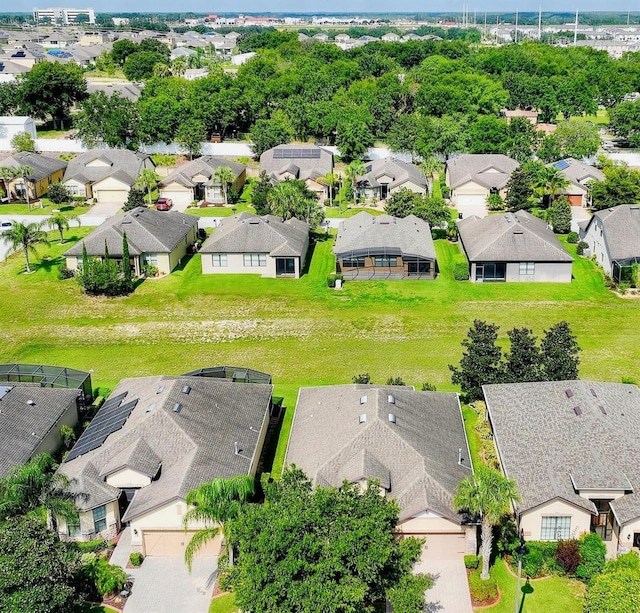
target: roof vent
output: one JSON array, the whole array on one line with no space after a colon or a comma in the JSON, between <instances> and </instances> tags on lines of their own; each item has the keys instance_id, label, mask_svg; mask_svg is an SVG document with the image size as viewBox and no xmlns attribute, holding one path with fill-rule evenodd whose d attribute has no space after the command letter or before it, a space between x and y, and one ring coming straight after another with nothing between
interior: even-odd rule
<instances>
[{"instance_id":1,"label":"roof vent","mask_svg":"<svg viewBox=\"0 0 640 613\"><path fill-rule=\"evenodd\" d=\"M571 389L567 389L566 391L565 389L565 393L567 397L568 398L572 398L573 396L574 395L572 390Z\"/></svg>"},{"instance_id":2,"label":"roof vent","mask_svg":"<svg viewBox=\"0 0 640 613\"><path fill-rule=\"evenodd\" d=\"M249 220L249 224L254 225L258 225L260 222L261 221L257 218L253 218Z\"/></svg>"},{"instance_id":3,"label":"roof vent","mask_svg":"<svg viewBox=\"0 0 640 613\"><path fill-rule=\"evenodd\" d=\"M149 405L148 405L145 411L147 413L151 412L155 407L155 404L153 403Z\"/></svg>"},{"instance_id":4,"label":"roof vent","mask_svg":"<svg viewBox=\"0 0 640 613\"><path fill-rule=\"evenodd\" d=\"M523 230L521 229L516 228L513 232L514 235L523 235Z\"/></svg>"},{"instance_id":5,"label":"roof vent","mask_svg":"<svg viewBox=\"0 0 640 613\"><path fill-rule=\"evenodd\" d=\"M458 465L462 465L463 463L463 457L462 452L463 452L462 448L459 448L458 453Z\"/></svg>"},{"instance_id":6,"label":"roof vent","mask_svg":"<svg viewBox=\"0 0 640 613\"><path fill-rule=\"evenodd\" d=\"M164 390L164 385L163 387L162 385L158 387L156 391L156 394L159 394L163 392Z\"/></svg>"},{"instance_id":7,"label":"roof vent","mask_svg":"<svg viewBox=\"0 0 640 613\"><path fill-rule=\"evenodd\" d=\"M35 406L35 401L31 399L30 399L26 401L27 405L31 406Z\"/></svg>"},{"instance_id":8,"label":"roof vent","mask_svg":"<svg viewBox=\"0 0 640 613\"><path fill-rule=\"evenodd\" d=\"M191 389L191 388L189 385L185 385L182 389L182 393L187 395L190 393Z\"/></svg>"},{"instance_id":9,"label":"roof vent","mask_svg":"<svg viewBox=\"0 0 640 613\"><path fill-rule=\"evenodd\" d=\"M394 396L390 394L388 396L388 403L391 404L395 404L396 400Z\"/></svg>"},{"instance_id":10,"label":"roof vent","mask_svg":"<svg viewBox=\"0 0 640 613\"><path fill-rule=\"evenodd\" d=\"M239 449L239 445L237 441L235 442L234 443L234 453L235 455L239 455L240 450Z\"/></svg>"},{"instance_id":11,"label":"roof vent","mask_svg":"<svg viewBox=\"0 0 640 613\"><path fill-rule=\"evenodd\" d=\"M391 413L389 413L388 416L388 420L389 422L394 424L397 422L397 418L395 414Z\"/></svg>"},{"instance_id":12,"label":"roof vent","mask_svg":"<svg viewBox=\"0 0 640 613\"><path fill-rule=\"evenodd\" d=\"M574 413L578 416L579 416L582 414L582 410L580 406L575 406L573 409Z\"/></svg>"},{"instance_id":13,"label":"roof vent","mask_svg":"<svg viewBox=\"0 0 640 613\"><path fill-rule=\"evenodd\" d=\"M367 416L366 414L361 414L359 417L359 423L361 424L366 422Z\"/></svg>"},{"instance_id":14,"label":"roof vent","mask_svg":"<svg viewBox=\"0 0 640 613\"><path fill-rule=\"evenodd\" d=\"M367 403L367 395L364 395L360 397L360 404L362 405Z\"/></svg>"},{"instance_id":15,"label":"roof vent","mask_svg":"<svg viewBox=\"0 0 640 613\"><path fill-rule=\"evenodd\" d=\"M182 404L178 403L175 403L173 407L173 412L178 413L180 413L182 409Z\"/></svg>"},{"instance_id":16,"label":"roof vent","mask_svg":"<svg viewBox=\"0 0 640 613\"><path fill-rule=\"evenodd\" d=\"M596 393L595 389L591 388L590 387L590 392L593 397L597 397L597 393Z\"/></svg>"},{"instance_id":17,"label":"roof vent","mask_svg":"<svg viewBox=\"0 0 640 613\"><path fill-rule=\"evenodd\" d=\"M607 412L603 405L598 405L600 410L601 411L603 415L607 415Z\"/></svg>"}]
</instances>

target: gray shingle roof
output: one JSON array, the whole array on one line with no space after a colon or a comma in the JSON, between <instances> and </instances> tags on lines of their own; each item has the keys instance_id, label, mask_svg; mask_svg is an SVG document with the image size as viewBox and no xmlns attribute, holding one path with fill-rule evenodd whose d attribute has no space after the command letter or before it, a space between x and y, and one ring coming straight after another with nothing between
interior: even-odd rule
<instances>
[{"instance_id":1,"label":"gray shingle roof","mask_svg":"<svg viewBox=\"0 0 640 613\"><path fill-rule=\"evenodd\" d=\"M577 192L583 194L587 192L587 185L588 181L603 181L605 177L604 173L600 170L590 165L572 158L566 158L550 164L546 166L558 168L564 176L571 184L565 189L563 193L568 194L573 194Z\"/></svg>"},{"instance_id":2,"label":"gray shingle roof","mask_svg":"<svg viewBox=\"0 0 640 613\"><path fill-rule=\"evenodd\" d=\"M123 149L92 149L78 156L69 162L64 177L63 181L76 180L82 183L94 183L117 174L117 178L129 185L134 184L141 170L143 161L150 156L142 154L137 154L131 151ZM87 166L97 160L103 161L105 165Z\"/></svg>"},{"instance_id":3,"label":"gray shingle roof","mask_svg":"<svg viewBox=\"0 0 640 613\"><path fill-rule=\"evenodd\" d=\"M401 510L400 517L402 521L428 509L459 523L460 518L453 508L452 499L457 483L472 472L464 429L457 396L453 393L417 392L410 388L396 386L339 385L300 389L285 461L302 469L317 484L324 486L339 486L345 478L353 483L367 477L380 479L381 484L398 503ZM458 449L462 449L463 464L458 463ZM394 415L395 423L391 421L390 414Z\"/></svg>"},{"instance_id":4,"label":"gray shingle roof","mask_svg":"<svg viewBox=\"0 0 640 613\"><path fill-rule=\"evenodd\" d=\"M590 220L583 232L588 232L591 225L599 220L603 227L603 238L611 260L622 261L640 257L640 205L621 205L613 208L596 212Z\"/></svg>"},{"instance_id":5,"label":"gray shingle roof","mask_svg":"<svg viewBox=\"0 0 640 613\"><path fill-rule=\"evenodd\" d=\"M398 253L404 255L412 255L434 260L436 256L430 228L428 223L412 215L405 218L397 218L386 215L373 216L366 212L362 212L350 218L343 220L339 226L334 252L338 258L356 253L368 251L372 252L385 250L389 253Z\"/></svg>"},{"instance_id":6,"label":"gray shingle roof","mask_svg":"<svg viewBox=\"0 0 640 613\"><path fill-rule=\"evenodd\" d=\"M333 170L333 157L332 153L315 145L301 144L283 144L263 152L260 158L260 171L266 171L267 175L276 179L285 172L292 163L296 168L294 173L297 179L303 180L314 179L325 175ZM291 150L319 151L319 157L315 158L297 158L293 159L281 158L275 158L274 155L284 155Z\"/></svg>"},{"instance_id":7,"label":"gray shingle roof","mask_svg":"<svg viewBox=\"0 0 640 613\"><path fill-rule=\"evenodd\" d=\"M413 164L399 160L389 158L374 160L366 165L367 173L356 178L359 185L367 185L373 187L379 187L378 179L385 175L393 179L391 183L387 183L390 189L400 186L409 181L426 188L427 184L424 174L419 167Z\"/></svg>"},{"instance_id":8,"label":"gray shingle roof","mask_svg":"<svg viewBox=\"0 0 640 613\"><path fill-rule=\"evenodd\" d=\"M109 83L89 82L87 86L87 91L89 94L103 91L107 96L111 96L114 93L118 93L121 97L134 102L137 101L140 96L142 90L141 86L135 83Z\"/></svg>"},{"instance_id":9,"label":"gray shingle roof","mask_svg":"<svg viewBox=\"0 0 640 613\"><path fill-rule=\"evenodd\" d=\"M13 467L26 462L33 456L37 448L62 416L71 407L75 408L79 390L72 389L42 388L36 384L0 382L1 388L12 388L0 400L0 477L4 476ZM34 401L35 405L27 404L30 400Z\"/></svg>"},{"instance_id":10,"label":"gray shingle roof","mask_svg":"<svg viewBox=\"0 0 640 613\"><path fill-rule=\"evenodd\" d=\"M306 223L294 218L283 222L279 218L272 215L258 216L245 212L234 216L223 219L214 233L206 240L201 249L200 253L267 253L272 255L298 257L304 258L308 249L309 237L309 227Z\"/></svg>"},{"instance_id":11,"label":"gray shingle roof","mask_svg":"<svg viewBox=\"0 0 640 613\"><path fill-rule=\"evenodd\" d=\"M454 189L470 181L475 182L489 189L494 188L500 189L505 186L512 173L519 165L517 161L502 154L464 154L447 161L447 168L449 179L449 188Z\"/></svg>"},{"instance_id":12,"label":"gray shingle roof","mask_svg":"<svg viewBox=\"0 0 640 613\"><path fill-rule=\"evenodd\" d=\"M81 256L85 245L89 256L103 256L105 248L105 240L111 256L122 256L123 234L126 232L130 255L134 256L146 253L171 253L176 247L198 223L198 217L181 213L175 211L165 212L157 211L143 207L139 207L126 213L109 218L87 236L65 252L65 256Z\"/></svg>"},{"instance_id":13,"label":"gray shingle roof","mask_svg":"<svg viewBox=\"0 0 640 613\"><path fill-rule=\"evenodd\" d=\"M637 436L640 431L640 389L634 385L581 381L487 385L483 387L495 439L505 473L515 479L522 499L518 509L525 511L556 498L561 498L590 512L596 512L593 503L576 493L576 487L595 489L620 489L629 492L611 504L614 512L622 524L640 516L640 443ZM573 407L580 407L582 413L577 415Z\"/></svg>"},{"instance_id":14,"label":"gray shingle roof","mask_svg":"<svg viewBox=\"0 0 640 613\"><path fill-rule=\"evenodd\" d=\"M44 156L33 152L20 152L14 154L7 158L3 159L1 165L16 168L20 166L28 166L32 168L33 172L28 178L33 181L39 181L50 176L57 171L63 170L67 167L67 163L59 159Z\"/></svg>"},{"instance_id":15,"label":"gray shingle roof","mask_svg":"<svg viewBox=\"0 0 640 613\"><path fill-rule=\"evenodd\" d=\"M521 261L544 262L571 262L572 258L543 220L537 218L525 211L493 215L482 218L471 216L457 222L461 243L469 261L499 261L514 262Z\"/></svg>"},{"instance_id":16,"label":"gray shingle roof","mask_svg":"<svg viewBox=\"0 0 640 613\"><path fill-rule=\"evenodd\" d=\"M197 184L192 180L194 176L202 175L209 179L206 185L219 185L217 181L212 181L213 175L217 168L224 167L230 168L234 172L236 179L245 171L246 167L241 164L227 160L226 158L207 155L196 159L178 167L159 183L160 188L175 182L186 187L193 187Z\"/></svg>"},{"instance_id":17,"label":"gray shingle roof","mask_svg":"<svg viewBox=\"0 0 640 613\"><path fill-rule=\"evenodd\" d=\"M59 470L75 481L74 490L86 494L81 508L90 509L117 498L120 491L107 485L104 475L124 466L149 474L158 458L162 465L160 476L149 485L137 491L123 519L127 521L176 499L184 499L190 490L216 477L228 478L237 475L250 474L254 456L260 453L259 434L264 422L269 419L272 385L236 383L203 377L180 377L156 376L122 380L113 392L113 396L127 392L125 402L138 397L138 402L122 429L112 433L100 447L63 464ZM188 395L182 392L185 385L191 387ZM234 444L237 440L240 453L235 453ZM174 410L176 404L182 405L179 413Z\"/></svg>"}]
</instances>

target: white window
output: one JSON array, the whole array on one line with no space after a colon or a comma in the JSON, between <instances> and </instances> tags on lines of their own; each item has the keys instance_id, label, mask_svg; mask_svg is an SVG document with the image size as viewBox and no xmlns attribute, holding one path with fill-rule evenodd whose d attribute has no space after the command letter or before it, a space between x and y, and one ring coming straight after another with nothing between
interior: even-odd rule
<instances>
[{"instance_id":1,"label":"white window","mask_svg":"<svg viewBox=\"0 0 640 613\"><path fill-rule=\"evenodd\" d=\"M535 262L520 262L519 267L519 275L535 275Z\"/></svg>"},{"instance_id":2,"label":"white window","mask_svg":"<svg viewBox=\"0 0 640 613\"><path fill-rule=\"evenodd\" d=\"M67 186L68 190L71 195L76 196L80 195L80 187L77 185L72 184Z\"/></svg>"},{"instance_id":3,"label":"white window","mask_svg":"<svg viewBox=\"0 0 640 613\"><path fill-rule=\"evenodd\" d=\"M143 257L144 264L152 265L157 267L157 254L153 253L147 253L149 254L144 254Z\"/></svg>"},{"instance_id":4,"label":"white window","mask_svg":"<svg viewBox=\"0 0 640 613\"><path fill-rule=\"evenodd\" d=\"M541 532L541 540L546 541L566 540L570 538L571 516L548 516L546 517L542 517Z\"/></svg>"},{"instance_id":5,"label":"white window","mask_svg":"<svg viewBox=\"0 0 640 613\"><path fill-rule=\"evenodd\" d=\"M266 267L266 254L244 254L243 259L244 257L244 267Z\"/></svg>"},{"instance_id":6,"label":"white window","mask_svg":"<svg viewBox=\"0 0 640 613\"><path fill-rule=\"evenodd\" d=\"M215 267L227 267L228 263L227 254L212 254L212 266Z\"/></svg>"}]
</instances>

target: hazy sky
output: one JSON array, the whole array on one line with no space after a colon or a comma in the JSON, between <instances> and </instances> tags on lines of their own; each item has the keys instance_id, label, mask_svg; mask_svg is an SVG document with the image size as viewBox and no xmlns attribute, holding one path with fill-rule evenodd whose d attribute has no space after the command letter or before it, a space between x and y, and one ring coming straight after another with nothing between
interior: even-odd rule
<instances>
[{"instance_id":1,"label":"hazy sky","mask_svg":"<svg viewBox=\"0 0 640 613\"><path fill-rule=\"evenodd\" d=\"M280 0L269 2L262 0L237 0L233 2L221 2L217 0L187 0L183 2L172 0L92 0L81 2L72 2L20 0L13 0L10 11L31 11L34 6L41 8L60 6L80 8L92 7L99 12L168 12L187 11L216 13L233 11L246 12L270 11L277 12L373 12L404 11L408 12L431 11L461 11L463 2L434 2L415 0L401 0L397 2L378 0L351 0L347 2L343 0ZM543 11L563 12L568 11L615 11L640 10L640 5L637 0L612 0L605 2L601 0L558 0L551 3L534 0L479 0L476 2L468 1L469 12L497 11L536 11L541 3Z\"/></svg>"}]
</instances>

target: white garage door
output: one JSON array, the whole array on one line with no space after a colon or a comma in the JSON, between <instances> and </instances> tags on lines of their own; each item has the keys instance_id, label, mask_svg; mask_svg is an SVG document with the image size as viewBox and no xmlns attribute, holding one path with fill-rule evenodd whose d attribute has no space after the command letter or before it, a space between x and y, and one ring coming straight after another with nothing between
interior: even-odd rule
<instances>
[{"instance_id":1,"label":"white garage door","mask_svg":"<svg viewBox=\"0 0 640 613\"><path fill-rule=\"evenodd\" d=\"M461 194L455 196L454 201L457 207L462 207L473 206L473 207L485 205L486 203L486 194Z\"/></svg>"},{"instance_id":2,"label":"white garage door","mask_svg":"<svg viewBox=\"0 0 640 613\"><path fill-rule=\"evenodd\" d=\"M178 191L166 190L160 190L160 196L166 198L172 199L174 204L183 204L190 205L193 199L191 190Z\"/></svg>"},{"instance_id":3,"label":"white garage door","mask_svg":"<svg viewBox=\"0 0 640 613\"><path fill-rule=\"evenodd\" d=\"M426 535L426 543L423 549L422 560L452 560L461 559L466 553L466 543L465 534L430 534Z\"/></svg>"},{"instance_id":4,"label":"white garage door","mask_svg":"<svg viewBox=\"0 0 640 613\"><path fill-rule=\"evenodd\" d=\"M143 554L146 556L184 556L184 552L187 545L195 532L185 532L181 530L143 530ZM205 545L198 554L200 556L215 556L219 555L221 544L222 535L217 535L214 539Z\"/></svg>"},{"instance_id":5,"label":"white garage door","mask_svg":"<svg viewBox=\"0 0 640 613\"><path fill-rule=\"evenodd\" d=\"M128 194L127 190L99 190L94 194L98 202L102 203L105 202L114 202L123 204L127 200Z\"/></svg>"}]
</instances>

